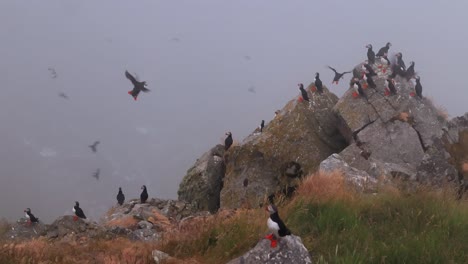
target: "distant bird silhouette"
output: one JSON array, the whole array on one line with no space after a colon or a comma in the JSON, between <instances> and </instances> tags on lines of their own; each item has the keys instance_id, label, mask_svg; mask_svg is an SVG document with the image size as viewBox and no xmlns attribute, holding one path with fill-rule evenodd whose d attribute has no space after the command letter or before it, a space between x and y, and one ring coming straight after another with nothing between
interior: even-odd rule
<instances>
[{"instance_id":1,"label":"distant bird silhouette","mask_svg":"<svg viewBox=\"0 0 468 264\"><path fill-rule=\"evenodd\" d=\"M251 57L249 55L245 55L244 58L244 59L249 60L251 60Z\"/></svg>"},{"instance_id":2,"label":"distant bird silhouette","mask_svg":"<svg viewBox=\"0 0 468 264\"><path fill-rule=\"evenodd\" d=\"M94 153L98 152L97 151L97 145L100 144L100 141L96 141L91 145L89 145L89 146Z\"/></svg>"},{"instance_id":3,"label":"distant bird silhouette","mask_svg":"<svg viewBox=\"0 0 468 264\"><path fill-rule=\"evenodd\" d=\"M263 130L265 124L265 122L263 119L260 125L260 131L262 134Z\"/></svg>"},{"instance_id":4,"label":"distant bird silhouette","mask_svg":"<svg viewBox=\"0 0 468 264\"><path fill-rule=\"evenodd\" d=\"M140 82L135 79L127 70L124 75L131 81L134 86L134 88L130 91L127 93L130 94L136 101L138 96L141 91L145 92L149 92L150 91L147 87L146 81Z\"/></svg>"},{"instance_id":5,"label":"distant bird silhouette","mask_svg":"<svg viewBox=\"0 0 468 264\"><path fill-rule=\"evenodd\" d=\"M148 195L146 186L144 185L140 188L143 190L141 194L140 193L140 197L141 203L146 203L147 199L148 199Z\"/></svg>"},{"instance_id":6,"label":"distant bird silhouette","mask_svg":"<svg viewBox=\"0 0 468 264\"><path fill-rule=\"evenodd\" d=\"M414 61L412 61L411 60L410 65L407 69L405 75L407 76L405 76L407 80L409 80L414 77L415 73L414 67L415 65Z\"/></svg>"},{"instance_id":7,"label":"distant bird silhouette","mask_svg":"<svg viewBox=\"0 0 468 264\"><path fill-rule=\"evenodd\" d=\"M79 218L86 219L86 217L82 209L80 208L79 203L78 201L75 201L75 206L73 207L73 211L75 215L74 217L74 221L77 221L78 219Z\"/></svg>"},{"instance_id":8,"label":"distant bird silhouette","mask_svg":"<svg viewBox=\"0 0 468 264\"><path fill-rule=\"evenodd\" d=\"M98 168L94 174L92 175L95 179L96 177L96 180L99 180L100 174L100 169Z\"/></svg>"},{"instance_id":9,"label":"distant bird silhouette","mask_svg":"<svg viewBox=\"0 0 468 264\"><path fill-rule=\"evenodd\" d=\"M390 46L391 48L391 44L389 41L385 46L380 49L376 55L378 57L380 57L387 53L388 53Z\"/></svg>"},{"instance_id":10,"label":"distant bird silhouette","mask_svg":"<svg viewBox=\"0 0 468 264\"><path fill-rule=\"evenodd\" d=\"M343 72L344 73L339 73L333 68L329 66L326 66L330 69L335 73L334 80L333 78L332 84L334 83L338 84L339 82L339 80L344 78L343 76L348 73L351 73L351 71Z\"/></svg>"},{"instance_id":11,"label":"distant bird silhouette","mask_svg":"<svg viewBox=\"0 0 468 264\"><path fill-rule=\"evenodd\" d=\"M48 69L49 73L50 71L51 76L53 79L57 78L57 74L54 68L50 67Z\"/></svg>"},{"instance_id":12,"label":"distant bird silhouette","mask_svg":"<svg viewBox=\"0 0 468 264\"><path fill-rule=\"evenodd\" d=\"M304 88L303 84L302 83L298 84L298 85L301 92L301 95L304 101L309 101L309 98L307 92Z\"/></svg>"},{"instance_id":13,"label":"distant bird silhouette","mask_svg":"<svg viewBox=\"0 0 468 264\"><path fill-rule=\"evenodd\" d=\"M61 91L58 95L63 98L65 99L69 99L69 97L64 93L62 92Z\"/></svg>"},{"instance_id":14,"label":"distant bird silhouette","mask_svg":"<svg viewBox=\"0 0 468 264\"><path fill-rule=\"evenodd\" d=\"M119 187L119 191L117 197L116 196L119 205L123 205L124 201L125 201L125 197L122 191L121 187Z\"/></svg>"},{"instance_id":15,"label":"distant bird silhouette","mask_svg":"<svg viewBox=\"0 0 468 264\"><path fill-rule=\"evenodd\" d=\"M315 80L314 81L315 87L316 87L318 92L321 93L323 93L323 89L322 82L319 77L319 73L317 72L315 76Z\"/></svg>"},{"instance_id":16,"label":"distant bird silhouette","mask_svg":"<svg viewBox=\"0 0 468 264\"><path fill-rule=\"evenodd\" d=\"M227 137L225 139L225 151L226 151L230 148L233 143L232 134L231 132L228 132L226 133Z\"/></svg>"},{"instance_id":17,"label":"distant bird silhouette","mask_svg":"<svg viewBox=\"0 0 468 264\"><path fill-rule=\"evenodd\" d=\"M250 86L248 89L248 91L252 93L256 93L255 88L254 86Z\"/></svg>"},{"instance_id":18,"label":"distant bird silhouette","mask_svg":"<svg viewBox=\"0 0 468 264\"><path fill-rule=\"evenodd\" d=\"M418 76L416 76L416 80L415 91L416 95L420 98L422 98L422 86L420 82L420 77Z\"/></svg>"},{"instance_id":19,"label":"distant bird silhouette","mask_svg":"<svg viewBox=\"0 0 468 264\"><path fill-rule=\"evenodd\" d=\"M375 62L375 55L376 57L375 53L372 48L373 48L371 44L369 44L365 47L368 48L367 55L368 61L370 64L374 64Z\"/></svg>"},{"instance_id":20,"label":"distant bird silhouette","mask_svg":"<svg viewBox=\"0 0 468 264\"><path fill-rule=\"evenodd\" d=\"M39 218L35 217L31 212L31 209L30 208L26 208L24 211L26 214L25 215L28 220L28 224L31 225L32 223L36 223L39 222Z\"/></svg>"}]
</instances>

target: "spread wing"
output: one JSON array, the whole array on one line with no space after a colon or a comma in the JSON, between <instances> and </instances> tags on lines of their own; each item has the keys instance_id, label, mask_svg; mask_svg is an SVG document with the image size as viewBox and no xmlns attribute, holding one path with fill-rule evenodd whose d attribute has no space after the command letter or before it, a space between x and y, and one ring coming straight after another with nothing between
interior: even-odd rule
<instances>
[{"instance_id":1,"label":"spread wing","mask_svg":"<svg viewBox=\"0 0 468 264\"><path fill-rule=\"evenodd\" d=\"M338 72L333 68L329 66L327 66L327 67L336 73Z\"/></svg>"},{"instance_id":2,"label":"spread wing","mask_svg":"<svg viewBox=\"0 0 468 264\"><path fill-rule=\"evenodd\" d=\"M125 74L126 78L130 80L134 86L135 85L137 84L137 80L126 70Z\"/></svg>"}]
</instances>

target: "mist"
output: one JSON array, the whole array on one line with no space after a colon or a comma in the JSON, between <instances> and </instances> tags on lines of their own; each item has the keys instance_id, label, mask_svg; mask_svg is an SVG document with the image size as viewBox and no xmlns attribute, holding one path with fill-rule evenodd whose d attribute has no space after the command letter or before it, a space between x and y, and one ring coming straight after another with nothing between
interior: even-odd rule
<instances>
[{"instance_id":1,"label":"mist","mask_svg":"<svg viewBox=\"0 0 468 264\"><path fill-rule=\"evenodd\" d=\"M104 0L100 1L65 1L61 0L27 1L3 0L0 4L0 77L2 94L0 98L0 216L14 221L23 215L23 210L28 206L42 221L49 222L64 214L70 214L75 201L79 201L85 213L95 221L115 203L118 187L122 187L127 199L138 198L143 184L147 186L150 197L176 199L178 186L185 173L200 155L215 145L223 142L225 132L231 131L235 140L240 141L257 127L263 118L267 123L274 115L274 111L299 94L297 83L310 84L316 72L320 72L322 81L339 97L346 91L349 75L338 85L331 85L333 74L326 65L345 72L366 59L365 45L371 43L376 51L389 41L393 44L389 53L402 52L405 62L416 61L415 69L421 78L424 96L433 98L437 105L444 106L452 118L466 111L464 104L467 94L465 77L468 40L466 32L468 1L441 2L437 1L266 1L217 1L213 0L143 1ZM125 69L146 81L151 92L141 94L136 102L127 93L133 86L124 75ZM100 140L97 153L92 153L88 145ZM101 171L99 181L92 177L98 167ZM56 79L51 73L48 68L56 69ZM70 99L61 98L58 93L65 93Z\"/></svg>"}]
</instances>

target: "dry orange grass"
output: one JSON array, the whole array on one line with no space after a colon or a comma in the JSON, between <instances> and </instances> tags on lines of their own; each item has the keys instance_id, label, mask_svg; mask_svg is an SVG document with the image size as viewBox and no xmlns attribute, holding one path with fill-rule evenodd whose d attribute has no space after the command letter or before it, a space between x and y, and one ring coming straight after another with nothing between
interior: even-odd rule
<instances>
[{"instance_id":1,"label":"dry orange grass","mask_svg":"<svg viewBox=\"0 0 468 264\"><path fill-rule=\"evenodd\" d=\"M0 259L9 259L15 263L71 263L89 264L93 263L116 264L142 264L153 263L151 253L154 248L151 244L140 242L136 242L121 238L109 241L96 240L84 245L73 245L69 243L61 242L51 243L44 239L35 239L24 242L7 244L3 245L0 251Z\"/></svg>"},{"instance_id":2,"label":"dry orange grass","mask_svg":"<svg viewBox=\"0 0 468 264\"><path fill-rule=\"evenodd\" d=\"M446 108L440 105L436 104L433 98L431 97L426 97L426 98L429 102L437 111L438 116L439 116L445 120L449 120L450 117Z\"/></svg>"},{"instance_id":3,"label":"dry orange grass","mask_svg":"<svg viewBox=\"0 0 468 264\"><path fill-rule=\"evenodd\" d=\"M315 201L320 202L334 200L354 200L356 197L356 192L346 183L342 172L338 170L330 173L318 172L304 179L300 186L298 187L297 192L296 198Z\"/></svg>"},{"instance_id":4,"label":"dry orange grass","mask_svg":"<svg viewBox=\"0 0 468 264\"><path fill-rule=\"evenodd\" d=\"M409 113L405 112L401 112L399 115L398 119L401 121L406 122L410 121L409 120L409 116L410 117Z\"/></svg>"}]
</instances>

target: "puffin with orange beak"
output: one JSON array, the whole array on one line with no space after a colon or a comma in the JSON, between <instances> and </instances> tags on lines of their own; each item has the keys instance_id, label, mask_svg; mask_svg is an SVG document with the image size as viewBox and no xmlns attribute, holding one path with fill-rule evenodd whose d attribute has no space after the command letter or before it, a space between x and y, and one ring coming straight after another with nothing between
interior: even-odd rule
<instances>
[{"instance_id":1,"label":"puffin with orange beak","mask_svg":"<svg viewBox=\"0 0 468 264\"><path fill-rule=\"evenodd\" d=\"M276 206L272 204L271 204L266 207L266 211L268 211L270 215L267 221L267 225L269 229L272 233L264 238L271 240L271 247L274 248L277 246L277 242L280 237L283 237L291 234L290 230L286 227L284 223L279 216L278 211Z\"/></svg>"},{"instance_id":2,"label":"puffin with orange beak","mask_svg":"<svg viewBox=\"0 0 468 264\"><path fill-rule=\"evenodd\" d=\"M39 221L40 220L31 213L31 209L29 208L24 209L25 215L28 220L28 225L31 225L33 223L38 223Z\"/></svg>"}]
</instances>

